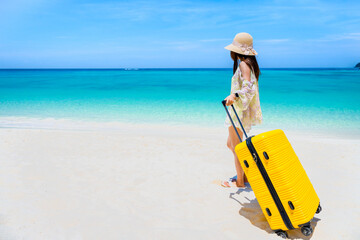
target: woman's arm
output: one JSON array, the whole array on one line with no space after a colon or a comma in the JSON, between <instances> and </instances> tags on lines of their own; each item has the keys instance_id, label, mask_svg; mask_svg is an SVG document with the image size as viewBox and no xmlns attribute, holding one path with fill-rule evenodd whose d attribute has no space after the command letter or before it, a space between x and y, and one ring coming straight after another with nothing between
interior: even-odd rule
<instances>
[{"instance_id":1,"label":"woman's arm","mask_svg":"<svg viewBox=\"0 0 360 240\"><path fill-rule=\"evenodd\" d=\"M239 66L240 68L241 73L243 78L247 80L250 80L251 76L251 71L249 66L244 62L240 62Z\"/></svg>"},{"instance_id":2,"label":"woman's arm","mask_svg":"<svg viewBox=\"0 0 360 240\"><path fill-rule=\"evenodd\" d=\"M251 101L255 95L256 93L256 82L255 78L251 79L251 72L250 68L245 62L241 62L239 66L240 68L242 80L242 85L240 90L236 91L237 94L238 92L239 98L236 100L239 100L242 106L243 111L247 109Z\"/></svg>"}]
</instances>

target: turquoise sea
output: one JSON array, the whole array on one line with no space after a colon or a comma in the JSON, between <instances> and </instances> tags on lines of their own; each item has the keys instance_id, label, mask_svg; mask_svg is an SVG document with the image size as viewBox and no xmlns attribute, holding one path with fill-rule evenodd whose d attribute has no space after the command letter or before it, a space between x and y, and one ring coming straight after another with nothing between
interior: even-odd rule
<instances>
[{"instance_id":1,"label":"turquoise sea","mask_svg":"<svg viewBox=\"0 0 360 240\"><path fill-rule=\"evenodd\" d=\"M114 121L138 123L189 124L223 127L226 114L220 101L229 95L232 69L84 69L18 70L0 70L0 127L18 127L10 122L12 118L38 118L70 119L100 122ZM304 131L332 132L338 134L343 134L360 136L360 71L355 69L263 69L259 82L261 107L263 112L263 125L259 128L271 128L292 129Z\"/></svg>"}]
</instances>

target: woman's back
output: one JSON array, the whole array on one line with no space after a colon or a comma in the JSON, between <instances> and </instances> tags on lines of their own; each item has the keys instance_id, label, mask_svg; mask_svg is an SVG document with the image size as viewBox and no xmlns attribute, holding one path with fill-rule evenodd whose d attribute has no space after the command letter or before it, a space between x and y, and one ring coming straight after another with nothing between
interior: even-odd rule
<instances>
[{"instance_id":1,"label":"woman's back","mask_svg":"<svg viewBox=\"0 0 360 240\"><path fill-rule=\"evenodd\" d=\"M262 124L262 114L260 105L259 94L258 81L255 76L252 70L247 66L250 71L250 79L246 79L241 70L245 68L239 66L236 70L231 80L231 90L229 94L238 93L239 97L233 104L239 115L240 119L242 119L243 124L246 131L249 132L252 125ZM227 127L231 126L231 122L227 116L225 123ZM239 122L235 121L236 126L240 127ZM234 120L234 113L230 113Z\"/></svg>"}]
</instances>

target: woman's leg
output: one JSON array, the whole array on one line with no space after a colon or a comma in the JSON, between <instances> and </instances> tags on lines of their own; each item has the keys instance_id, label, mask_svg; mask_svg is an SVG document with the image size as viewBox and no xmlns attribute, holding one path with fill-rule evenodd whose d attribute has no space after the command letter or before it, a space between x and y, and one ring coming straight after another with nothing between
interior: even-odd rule
<instances>
[{"instance_id":1,"label":"woman's leg","mask_svg":"<svg viewBox=\"0 0 360 240\"><path fill-rule=\"evenodd\" d=\"M235 166L237 174L237 178L236 183L237 187L244 187L247 180L243 170L238 159L234 149L235 149L235 146L240 143L240 141L233 127L229 127L229 135L227 143L228 148L232 151L234 156ZM243 134L238 127L237 130L241 138L242 140L243 138Z\"/></svg>"}]
</instances>

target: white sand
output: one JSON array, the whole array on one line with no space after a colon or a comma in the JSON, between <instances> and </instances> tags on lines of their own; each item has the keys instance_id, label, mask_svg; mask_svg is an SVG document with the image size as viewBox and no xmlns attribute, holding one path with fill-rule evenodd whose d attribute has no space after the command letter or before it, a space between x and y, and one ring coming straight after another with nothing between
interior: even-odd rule
<instances>
[{"instance_id":1,"label":"white sand","mask_svg":"<svg viewBox=\"0 0 360 240\"><path fill-rule=\"evenodd\" d=\"M29 129L0 129L0 239L204 239L279 239L270 229L250 188L241 191L236 188L225 189L216 184L221 179L226 179L235 173L232 153L226 147L227 133L225 129L147 125L129 127L125 125L123 129L89 131ZM310 138L298 133L286 133L301 160L321 200L323 212L315 217L313 239L360 239L359 225L360 221L359 197L360 139ZM294 239L305 239L297 229L288 233Z\"/></svg>"}]
</instances>

